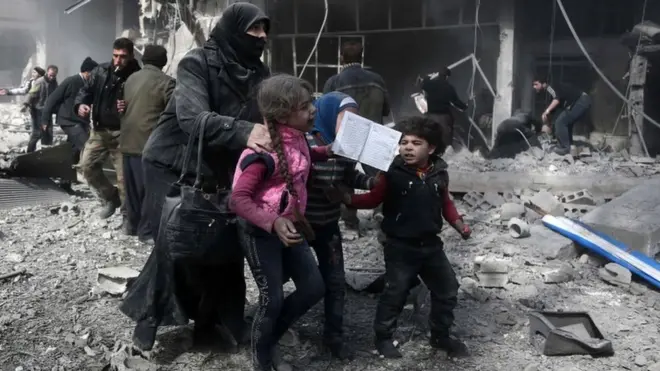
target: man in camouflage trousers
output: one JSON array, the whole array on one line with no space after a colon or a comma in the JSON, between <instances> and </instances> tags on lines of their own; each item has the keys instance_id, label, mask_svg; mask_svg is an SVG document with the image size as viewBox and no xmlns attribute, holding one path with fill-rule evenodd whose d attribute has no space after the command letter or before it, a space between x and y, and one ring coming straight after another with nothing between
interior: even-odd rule
<instances>
[{"instance_id":1,"label":"man in camouflage trousers","mask_svg":"<svg viewBox=\"0 0 660 371\"><path fill-rule=\"evenodd\" d=\"M101 64L92 70L91 77L78 94L75 100L74 109L80 117L87 117L91 114L92 130L83 152L81 160L81 168L83 175L89 186L96 190L104 205L98 216L104 219L113 215L117 208L121 208L124 198L124 181L122 156L118 149L119 143L121 115L124 111L125 107L123 92L124 83L129 76L140 69L139 65L133 55L134 46L131 40L124 38L120 38L114 41L112 62ZM112 158L113 165L116 172L117 184L116 189L103 172L103 167L108 157Z\"/></svg>"}]
</instances>

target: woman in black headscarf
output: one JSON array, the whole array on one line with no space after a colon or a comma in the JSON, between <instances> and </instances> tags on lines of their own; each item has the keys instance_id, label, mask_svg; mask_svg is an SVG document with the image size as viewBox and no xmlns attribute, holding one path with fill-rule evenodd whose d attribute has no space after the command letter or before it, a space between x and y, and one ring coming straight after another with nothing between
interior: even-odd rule
<instances>
[{"instance_id":1,"label":"woman in black headscarf","mask_svg":"<svg viewBox=\"0 0 660 371\"><path fill-rule=\"evenodd\" d=\"M150 137L143 152L143 164L146 186L146 203L150 209L150 223L157 242L139 277L130 285L128 293L120 307L121 311L137 322L133 338L135 345L144 351L152 348L158 326L187 324L190 318L195 321L195 340L205 342L213 338L216 324L224 325L239 343L246 338L244 318L245 290L243 255L237 242L218 241L218 246L232 257L220 264L188 260L173 260L165 247L157 239L163 202L170 185L177 180L181 171L183 154L198 115L211 115L206 125L203 147L204 151L202 167L204 187L231 187L230 178L241 150L247 146L258 151L271 150L270 136L262 121L253 95L258 84L268 76L269 72L260 59L265 47L270 24L269 19L261 9L249 3L235 3L226 9L204 46L190 51L178 64L176 87L172 97ZM197 156L193 156L189 169L195 169Z\"/></svg>"}]
</instances>

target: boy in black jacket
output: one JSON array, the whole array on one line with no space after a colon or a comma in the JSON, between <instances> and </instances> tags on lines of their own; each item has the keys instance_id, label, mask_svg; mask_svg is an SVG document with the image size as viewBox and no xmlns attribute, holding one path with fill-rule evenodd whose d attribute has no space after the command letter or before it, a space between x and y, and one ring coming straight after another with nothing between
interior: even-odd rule
<instances>
[{"instance_id":1,"label":"boy in black jacket","mask_svg":"<svg viewBox=\"0 0 660 371\"><path fill-rule=\"evenodd\" d=\"M403 133L399 148L399 153L388 171L381 175L376 187L367 194L345 196L346 203L358 209L371 209L383 203L383 219L381 228L386 236L384 251L386 267L385 279L386 285L378 303L374 327L376 336L376 348L381 355L387 358L398 358L403 357L393 344L393 335L397 326L397 319L404 307L410 289L418 274L430 290L432 306L430 316L431 337L430 342L432 347L446 350L450 356L467 355L467 346L449 335L454 319L453 311L457 303L458 283L454 272L443 250L443 243L438 235L442 231L443 217L467 240L471 232L458 213L449 195L447 165L439 156L445 149L448 143L443 143L442 126L422 116L400 121L396 128Z\"/></svg>"}]
</instances>

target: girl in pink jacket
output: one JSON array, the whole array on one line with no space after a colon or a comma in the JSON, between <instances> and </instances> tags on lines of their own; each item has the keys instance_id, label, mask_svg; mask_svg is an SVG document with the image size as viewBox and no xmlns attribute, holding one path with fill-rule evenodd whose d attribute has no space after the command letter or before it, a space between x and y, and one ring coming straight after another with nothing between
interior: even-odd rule
<instances>
[{"instance_id":1,"label":"girl in pink jacket","mask_svg":"<svg viewBox=\"0 0 660 371\"><path fill-rule=\"evenodd\" d=\"M310 149L304 134L311 129L314 121L315 109L312 103L312 86L304 80L288 75L277 75L263 81L257 96L259 107L270 133L275 153L257 153L247 148L241 155L236 169L230 206L240 218L242 246L260 293L259 307L255 316L252 331L252 356L255 370L268 371L279 368L281 361L275 348L279 340L292 324L323 298L325 285L307 241L314 238L312 229L304 217L307 200L307 183L311 162L326 160L329 155L329 146ZM295 292L284 298L283 285L285 277L291 277L297 287Z\"/></svg>"}]
</instances>

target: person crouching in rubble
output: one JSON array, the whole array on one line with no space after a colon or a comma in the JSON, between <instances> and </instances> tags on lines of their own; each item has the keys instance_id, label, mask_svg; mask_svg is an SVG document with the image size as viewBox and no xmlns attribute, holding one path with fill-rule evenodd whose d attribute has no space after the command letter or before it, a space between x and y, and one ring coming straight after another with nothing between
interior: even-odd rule
<instances>
[{"instance_id":1,"label":"person crouching in rubble","mask_svg":"<svg viewBox=\"0 0 660 371\"><path fill-rule=\"evenodd\" d=\"M178 64L176 85L171 98L145 145L142 154L142 163L145 179L145 202L150 214L150 227L156 243L138 278L131 284L119 310L137 322L132 340L139 349L148 350L153 347L158 326L188 325L190 319L195 322L193 336L195 344L207 344L217 339L219 325L229 331L238 344L250 342L244 315L246 288L244 272L244 258L238 241L217 241L218 246L229 258L221 263L186 259L173 260L167 244L159 243L160 221L164 202L172 184L179 180L189 136L196 130L198 116L210 114L204 133L201 173L204 188L231 189L231 179L240 151L247 147L257 151L270 151L272 147L270 136L265 125L259 123L263 121L254 97L257 86L271 73L260 59L265 47L271 21L260 8L252 4L239 1L224 9L222 17L210 32L209 38L202 47L190 50ZM197 167L197 155L190 160L190 170ZM196 175L193 170L192 179L183 179L193 185ZM196 140L194 154L200 144Z\"/></svg>"},{"instance_id":2,"label":"person crouching in rubble","mask_svg":"<svg viewBox=\"0 0 660 371\"><path fill-rule=\"evenodd\" d=\"M140 69L138 62L134 59L134 46L132 41L126 38L117 38L113 44L112 62L99 65L92 71L90 79L79 92L74 103L74 111L83 118L89 117L91 113L92 130L83 152L81 162L81 170L86 181L93 189L97 191L104 205L99 214L99 218L106 219L115 213L116 209L121 207L124 199L124 186L122 157L119 152L120 116L124 109L123 92L124 83L129 76ZM117 187L113 186L104 173L103 167L109 155L112 159L117 179ZM92 113L91 106L95 107Z\"/></svg>"},{"instance_id":3,"label":"person crouching in rubble","mask_svg":"<svg viewBox=\"0 0 660 371\"><path fill-rule=\"evenodd\" d=\"M552 100L550 104L542 115L542 120L544 125L543 131L548 134L552 133L553 129L548 116L558 108L562 110L554 121L554 132L559 144L553 151L559 155L565 155L569 154L573 143L573 130L574 124L587 115L591 105L591 99L588 94L569 84L559 83L552 86L548 84L547 78L542 77L534 78L533 85L534 90L538 93L546 92L551 96Z\"/></svg>"},{"instance_id":4,"label":"person crouching in rubble","mask_svg":"<svg viewBox=\"0 0 660 371\"><path fill-rule=\"evenodd\" d=\"M259 304L252 328L252 357L255 370L270 371L283 368L276 346L281 338L291 326L322 298L325 291L322 278L308 243L315 240L315 233L304 216L307 204L307 182L312 161L326 161L330 154L329 145L310 148L304 134L313 126L315 109L312 103L312 86L307 82L291 75L276 75L264 81L260 86L257 98L260 109L273 139L274 153L260 154L248 149L243 151L234 175L230 206L239 218L241 245L259 290ZM284 287L285 277L291 277L297 289L285 298Z\"/></svg>"},{"instance_id":5,"label":"person crouching in rubble","mask_svg":"<svg viewBox=\"0 0 660 371\"><path fill-rule=\"evenodd\" d=\"M344 195L345 202L359 209L371 209L383 203L383 220L380 226L385 235L384 254L386 267L385 288L379 299L374 326L377 351L386 358L401 358L401 354L393 342L393 336L397 326L397 317L401 314L411 287L419 275L431 292L431 306L430 321L431 334L430 343L432 347L445 350L451 356L467 355L467 346L460 341L449 336L454 319L453 311L456 306L459 285L452 267L443 250L443 243L438 235L442 231L443 217L466 239L470 237L471 230L463 221L449 195L447 165L440 157L447 145L443 140L443 127L429 118L423 117L414 117L400 121L395 128L403 134L399 147L399 153L386 173L381 175L376 187L369 193L358 195Z\"/></svg>"},{"instance_id":6,"label":"person crouching in rubble","mask_svg":"<svg viewBox=\"0 0 660 371\"><path fill-rule=\"evenodd\" d=\"M372 189L375 183L375 179L356 170L354 162L341 158L332 158L325 162L313 162L310 178L308 182L308 202L306 215L315 233L315 240L309 242L315 250L320 270L325 282L326 292L324 301L325 311L324 342L334 357L341 359L350 358L352 354L343 342L343 312L345 300L345 281L342 237L339 225L341 210L341 199L331 199L327 191L339 183L353 189ZM358 113L358 103L346 93L332 92L322 96L315 101L316 115L313 129L307 135L308 144L313 148L328 145L334 141L345 112Z\"/></svg>"}]
</instances>

